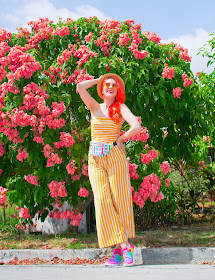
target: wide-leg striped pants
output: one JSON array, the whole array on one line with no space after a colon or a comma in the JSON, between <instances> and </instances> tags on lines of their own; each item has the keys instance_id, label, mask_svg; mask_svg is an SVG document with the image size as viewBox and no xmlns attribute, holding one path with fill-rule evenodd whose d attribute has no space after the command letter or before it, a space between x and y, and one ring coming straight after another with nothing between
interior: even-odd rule
<instances>
[{"instance_id":1,"label":"wide-leg striped pants","mask_svg":"<svg viewBox=\"0 0 215 280\"><path fill-rule=\"evenodd\" d=\"M96 216L96 224L99 246L101 248L111 246L125 241L129 238L135 237L135 231L132 196L128 163L125 154L115 145L106 156L100 157L89 154L89 166L88 164L89 177L94 195L94 201Z\"/></svg>"}]
</instances>

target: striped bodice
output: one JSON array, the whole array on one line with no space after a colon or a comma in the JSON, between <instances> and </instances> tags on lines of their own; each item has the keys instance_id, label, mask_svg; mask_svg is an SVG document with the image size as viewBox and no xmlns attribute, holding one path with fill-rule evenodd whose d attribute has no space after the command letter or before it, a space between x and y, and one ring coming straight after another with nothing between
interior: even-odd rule
<instances>
[{"instance_id":1,"label":"striped bodice","mask_svg":"<svg viewBox=\"0 0 215 280\"><path fill-rule=\"evenodd\" d=\"M91 119L91 135L92 141L94 141L106 143L111 143L117 140L119 136L122 124L122 123L116 124L110 117L106 117L98 116Z\"/></svg>"}]
</instances>

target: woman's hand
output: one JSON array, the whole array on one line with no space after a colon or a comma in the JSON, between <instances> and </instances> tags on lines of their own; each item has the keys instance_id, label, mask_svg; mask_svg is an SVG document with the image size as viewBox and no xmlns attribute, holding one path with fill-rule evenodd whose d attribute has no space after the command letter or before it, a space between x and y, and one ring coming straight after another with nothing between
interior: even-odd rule
<instances>
[{"instance_id":1,"label":"woman's hand","mask_svg":"<svg viewBox=\"0 0 215 280\"><path fill-rule=\"evenodd\" d=\"M118 139L116 142L117 142L117 145L120 150L122 150L125 154L125 149L124 145L122 141Z\"/></svg>"}]
</instances>

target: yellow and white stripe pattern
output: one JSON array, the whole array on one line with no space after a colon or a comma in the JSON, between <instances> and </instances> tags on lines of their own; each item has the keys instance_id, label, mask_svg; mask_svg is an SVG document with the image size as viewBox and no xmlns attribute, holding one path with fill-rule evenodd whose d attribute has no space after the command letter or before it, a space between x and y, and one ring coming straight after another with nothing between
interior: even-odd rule
<instances>
[{"instance_id":1,"label":"yellow and white stripe pattern","mask_svg":"<svg viewBox=\"0 0 215 280\"><path fill-rule=\"evenodd\" d=\"M114 245L135 237L135 231L132 196L128 163L124 152L119 149L118 146L114 146L106 156L99 157L89 154L89 164L88 169L89 173L89 177L94 195L94 200L96 215L96 223L99 247L102 248ZM109 117L96 117L91 120L91 132L92 140L109 143L116 141L119 135L121 127L121 124L117 124Z\"/></svg>"}]
</instances>

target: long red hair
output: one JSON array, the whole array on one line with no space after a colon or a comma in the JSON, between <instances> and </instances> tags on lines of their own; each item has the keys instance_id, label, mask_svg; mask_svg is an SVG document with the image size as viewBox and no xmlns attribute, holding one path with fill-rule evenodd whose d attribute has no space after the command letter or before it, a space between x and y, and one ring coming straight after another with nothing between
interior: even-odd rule
<instances>
[{"instance_id":1,"label":"long red hair","mask_svg":"<svg viewBox=\"0 0 215 280\"><path fill-rule=\"evenodd\" d=\"M108 111L109 115L112 119L114 122L118 123L120 122L119 117L121 113L121 104L125 102L125 93L124 89L117 79L114 77L109 77L103 81L102 86L102 90L104 85L104 84L107 79L114 79L118 85L117 90L117 95L116 95L114 103L109 106ZM102 92L102 96L103 98L103 94Z\"/></svg>"}]
</instances>

